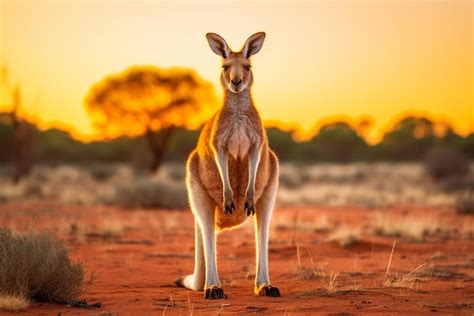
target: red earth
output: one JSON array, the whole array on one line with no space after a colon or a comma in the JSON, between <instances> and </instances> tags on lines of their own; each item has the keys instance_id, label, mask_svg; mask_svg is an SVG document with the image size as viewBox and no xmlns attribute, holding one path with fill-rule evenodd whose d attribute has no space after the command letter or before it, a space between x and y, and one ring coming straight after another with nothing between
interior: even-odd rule
<instances>
[{"instance_id":1,"label":"red earth","mask_svg":"<svg viewBox=\"0 0 474 316\"><path fill-rule=\"evenodd\" d=\"M73 259L85 262L86 278L82 298L90 303L101 302L101 309L83 309L53 304L33 303L24 314L65 315L72 314L105 315L240 314L264 313L273 315L316 314L346 315L355 314L474 314L474 241L473 237L474 217L457 215L452 209L428 209L406 206L394 207L382 210L371 210L354 207L334 208L310 207L275 209L270 236L270 274L272 282L283 293L281 298L256 297L253 292L253 280L255 276L255 248L252 218L243 227L218 235L218 265L220 278L228 299L215 301L204 300L202 292L194 292L175 286L174 280L178 277L192 272L194 263L193 251L194 241L193 217L190 211L150 210L125 210L103 206L68 206L55 203L30 203L4 203L0 205L0 225L17 230L46 229L66 242ZM371 221L377 213L390 214L393 218L423 220L428 217L440 219L442 226L416 243L401 237L379 236ZM361 231L350 245L343 247L333 241L326 241L332 232L342 228L346 231ZM397 241L388 273L387 268L395 240Z\"/></svg>"}]
</instances>

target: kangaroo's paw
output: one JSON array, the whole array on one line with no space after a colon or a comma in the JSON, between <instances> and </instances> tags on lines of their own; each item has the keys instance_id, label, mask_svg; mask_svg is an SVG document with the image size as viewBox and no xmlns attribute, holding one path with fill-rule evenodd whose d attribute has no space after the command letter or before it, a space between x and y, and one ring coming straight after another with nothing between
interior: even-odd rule
<instances>
[{"instance_id":1,"label":"kangaroo's paw","mask_svg":"<svg viewBox=\"0 0 474 316\"><path fill-rule=\"evenodd\" d=\"M213 299L211 300L220 299L227 299L227 295L224 293L223 289L216 286L211 286L207 288L206 288L204 292L204 295L205 299Z\"/></svg>"},{"instance_id":2,"label":"kangaroo's paw","mask_svg":"<svg viewBox=\"0 0 474 316\"><path fill-rule=\"evenodd\" d=\"M255 214L255 210L254 203L252 202L245 202L244 209L245 213L246 211L247 216L253 215Z\"/></svg>"},{"instance_id":3,"label":"kangaroo's paw","mask_svg":"<svg viewBox=\"0 0 474 316\"><path fill-rule=\"evenodd\" d=\"M233 213L233 212L235 209L235 205L233 201L231 199L230 202L224 202L224 207L223 205L224 213L228 215Z\"/></svg>"},{"instance_id":4,"label":"kangaroo's paw","mask_svg":"<svg viewBox=\"0 0 474 316\"><path fill-rule=\"evenodd\" d=\"M255 288L255 293L260 296L277 297L281 297L280 292L278 288L270 285L268 284L263 284Z\"/></svg>"}]
</instances>

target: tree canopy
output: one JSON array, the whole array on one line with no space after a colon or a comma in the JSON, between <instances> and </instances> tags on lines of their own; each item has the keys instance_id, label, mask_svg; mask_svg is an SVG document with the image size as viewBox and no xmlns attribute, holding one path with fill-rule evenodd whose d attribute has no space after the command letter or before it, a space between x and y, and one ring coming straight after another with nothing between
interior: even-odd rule
<instances>
[{"instance_id":1,"label":"tree canopy","mask_svg":"<svg viewBox=\"0 0 474 316\"><path fill-rule=\"evenodd\" d=\"M85 105L96 127L100 129L106 136L113 137L121 135L131 136L144 134L150 131L157 131L174 126L189 128L197 128L212 112L216 103L216 97L214 88L211 83L202 80L196 72L190 69L180 68L163 69L150 66L135 66L120 73L111 75L105 78L91 88L85 100Z\"/></svg>"},{"instance_id":2,"label":"tree canopy","mask_svg":"<svg viewBox=\"0 0 474 316\"><path fill-rule=\"evenodd\" d=\"M117 74L110 75L92 87L86 99L85 105L95 125L108 137L145 135L147 139L153 158L151 168L154 172L159 168L164 156L170 139L177 127L188 128L196 128L213 112L216 101L215 91L212 84L203 80L193 70L181 68L162 69L150 66L136 66Z\"/></svg>"}]
</instances>

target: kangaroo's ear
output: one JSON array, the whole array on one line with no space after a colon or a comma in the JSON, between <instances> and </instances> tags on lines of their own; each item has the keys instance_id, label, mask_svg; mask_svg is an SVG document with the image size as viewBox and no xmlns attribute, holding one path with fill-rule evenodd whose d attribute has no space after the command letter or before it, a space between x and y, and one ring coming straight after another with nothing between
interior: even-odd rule
<instances>
[{"instance_id":1,"label":"kangaroo's ear","mask_svg":"<svg viewBox=\"0 0 474 316\"><path fill-rule=\"evenodd\" d=\"M213 52L223 57L223 58L227 58L230 54L230 50L226 42L222 37L217 34L213 33L207 33L206 36L210 46Z\"/></svg>"},{"instance_id":2,"label":"kangaroo's ear","mask_svg":"<svg viewBox=\"0 0 474 316\"><path fill-rule=\"evenodd\" d=\"M243 53L246 58L248 58L253 55L259 52L263 44L266 34L263 32L258 32L249 37L246 42L242 50Z\"/></svg>"}]
</instances>

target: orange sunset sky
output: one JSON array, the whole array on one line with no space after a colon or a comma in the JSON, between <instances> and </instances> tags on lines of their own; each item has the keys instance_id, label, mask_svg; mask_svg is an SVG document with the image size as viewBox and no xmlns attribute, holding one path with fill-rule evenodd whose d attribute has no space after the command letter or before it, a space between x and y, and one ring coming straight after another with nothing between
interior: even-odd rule
<instances>
[{"instance_id":1,"label":"orange sunset sky","mask_svg":"<svg viewBox=\"0 0 474 316\"><path fill-rule=\"evenodd\" d=\"M297 124L307 132L327 118L341 118L355 122L364 117L371 117L376 124L368 140L377 141L382 131L393 123L393 118L407 113L428 114L435 119L451 121L457 131L464 134L474 131L473 69L473 1L465 1L350 0L342 1L240 1L234 2L176 1L83 1L0 0L0 63L8 65L10 80L21 83L24 99L24 111L39 121L42 127L59 126L68 128L76 137L87 140L99 137L84 109L83 101L91 85L111 73L119 72L132 65L150 64L162 67L179 66L195 68L203 78L215 83L218 94L222 94L219 84L220 59L210 51L204 33L211 31L221 34L235 50L240 49L247 37L257 31L266 31L267 38L262 51L253 58L255 80L253 90L254 98L264 120L272 124L286 125ZM3 89L0 110L7 110L8 97Z\"/></svg>"}]
</instances>

